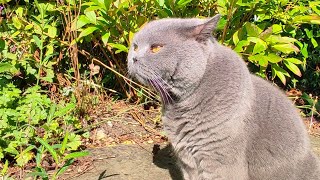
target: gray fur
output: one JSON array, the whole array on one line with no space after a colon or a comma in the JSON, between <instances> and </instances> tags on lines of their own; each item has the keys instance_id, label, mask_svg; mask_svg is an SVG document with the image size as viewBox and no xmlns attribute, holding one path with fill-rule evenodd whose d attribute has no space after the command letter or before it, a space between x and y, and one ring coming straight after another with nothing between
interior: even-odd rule
<instances>
[{"instance_id":1,"label":"gray fur","mask_svg":"<svg viewBox=\"0 0 320 180\"><path fill-rule=\"evenodd\" d=\"M211 35L220 16L216 14L213 18L204 20L198 19L164 19L150 22L135 35L128 57L128 67L129 73L143 83L154 87L160 94L164 103L162 118L165 130L180 160L181 169L186 180L211 180L215 179L234 180L320 180L320 169L318 160L311 150L307 133L297 111L292 104L280 90L261 78L251 75L242 59L230 49L219 44ZM154 44L163 46L158 53L152 53L149 48Z\"/></svg>"}]
</instances>

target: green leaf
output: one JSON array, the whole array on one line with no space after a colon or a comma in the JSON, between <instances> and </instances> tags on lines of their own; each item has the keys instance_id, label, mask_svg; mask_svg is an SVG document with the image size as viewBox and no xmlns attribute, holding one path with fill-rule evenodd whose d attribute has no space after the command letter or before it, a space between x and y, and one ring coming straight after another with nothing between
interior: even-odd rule
<instances>
[{"instance_id":1,"label":"green leaf","mask_svg":"<svg viewBox=\"0 0 320 180\"><path fill-rule=\"evenodd\" d=\"M64 173L74 161L74 159L68 159L61 168L57 171L56 175L58 176Z\"/></svg>"},{"instance_id":2,"label":"green leaf","mask_svg":"<svg viewBox=\"0 0 320 180\"><path fill-rule=\"evenodd\" d=\"M285 60L283 61L287 68L293 72L295 74L300 77L302 76L300 69L294 64L288 61Z\"/></svg>"},{"instance_id":3,"label":"green leaf","mask_svg":"<svg viewBox=\"0 0 320 180\"><path fill-rule=\"evenodd\" d=\"M268 57L268 61L272 63L277 63L283 60L282 59L280 56L279 56L273 53L269 53L267 57Z\"/></svg>"},{"instance_id":4,"label":"green leaf","mask_svg":"<svg viewBox=\"0 0 320 180\"><path fill-rule=\"evenodd\" d=\"M34 138L40 143L49 151L52 156L52 157L56 163L57 164L59 164L58 156L55 150L44 140L40 138L36 137Z\"/></svg>"},{"instance_id":5,"label":"green leaf","mask_svg":"<svg viewBox=\"0 0 320 180\"><path fill-rule=\"evenodd\" d=\"M166 1L162 0L157 0L158 3L160 7L163 7L164 6L164 2Z\"/></svg>"},{"instance_id":6,"label":"green leaf","mask_svg":"<svg viewBox=\"0 0 320 180\"><path fill-rule=\"evenodd\" d=\"M49 26L48 31L48 36L52 38L56 37L57 33L57 28L52 26Z\"/></svg>"},{"instance_id":7,"label":"green leaf","mask_svg":"<svg viewBox=\"0 0 320 180\"><path fill-rule=\"evenodd\" d=\"M66 147L66 143L67 145L69 135L69 131L66 131L66 133L63 140L60 150L60 153L63 154L64 154Z\"/></svg>"},{"instance_id":8,"label":"green leaf","mask_svg":"<svg viewBox=\"0 0 320 180\"><path fill-rule=\"evenodd\" d=\"M91 34L98 29L96 26L92 26L88 27L82 31L81 32L78 38L79 39L83 37L88 36L90 34Z\"/></svg>"},{"instance_id":9,"label":"green leaf","mask_svg":"<svg viewBox=\"0 0 320 180\"><path fill-rule=\"evenodd\" d=\"M293 38L287 37L278 36L274 35L270 35L266 40L266 41L271 43L274 44L285 43L289 43L296 42L297 40Z\"/></svg>"},{"instance_id":10,"label":"green leaf","mask_svg":"<svg viewBox=\"0 0 320 180\"><path fill-rule=\"evenodd\" d=\"M6 158L5 163L3 166L3 168L0 173L0 176L4 176L6 173L8 169L8 161ZM0 157L0 159L1 159L1 158Z\"/></svg>"},{"instance_id":11,"label":"green leaf","mask_svg":"<svg viewBox=\"0 0 320 180\"><path fill-rule=\"evenodd\" d=\"M178 8L183 8L193 0L178 0L176 3Z\"/></svg>"},{"instance_id":12,"label":"green leaf","mask_svg":"<svg viewBox=\"0 0 320 180\"><path fill-rule=\"evenodd\" d=\"M259 27L251 23L247 22L245 25L245 26L248 36L253 37L258 37L259 35L262 31Z\"/></svg>"},{"instance_id":13,"label":"green leaf","mask_svg":"<svg viewBox=\"0 0 320 180\"><path fill-rule=\"evenodd\" d=\"M6 72L10 72L10 69L15 67L13 66L9 63L0 63L0 73Z\"/></svg>"},{"instance_id":14,"label":"green leaf","mask_svg":"<svg viewBox=\"0 0 320 180\"><path fill-rule=\"evenodd\" d=\"M311 42L312 42L314 48L318 47L318 45L317 41L313 38L311 38Z\"/></svg>"},{"instance_id":15,"label":"green leaf","mask_svg":"<svg viewBox=\"0 0 320 180\"><path fill-rule=\"evenodd\" d=\"M20 154L19 154L16 159L17 165L21 167L25 165L34 157L32 153L30 152L24 152Z\"/></svg>"},{"instance_id":16,"label":"green leaf","mask_svg":"<svg viewBox=\"0 0 320 180\"><path fill-rule=\"evenodd\" d=\"M259 40L257 40L253 50L253 54L256 54L266 50L267 49L267 45L266 42L265 42L262 40L258 38L257 39Z\"/></svg>"},{"instance_id":17,"label":"green leaf","mask_svg":"<svg viewBox=\"0 0 320 180\"><path fill-rule=\"evenodd\" d=\"M234 51L239 52L243 52L244 50L244 48L242 47L247 46L251 43L249 41L245 40L241 40L241 42L240 40L234 49Z\"/></svg>"},{"instance_id":18,"label":"green leaf","mask_svg":"<svg viewBox=\"0 0 320 180\"><path fill-rule=\"evenodd\" d=\"M26 25L24 30L29 30L33 28L33 24L30 24Z\"/></svg>"},{"instance_id":19,"label":"green leaf","mask_svg":"<svg viewBox=\"0 0 320 180\"><path fill-rule=\"evenodd\" d=\"M67 155L63 158L65 160L77 158L82 157L89 155L89 152L87 151L83 151L79 152L74 152Z\"/></svg>"},{"instance_id":20,"label":"green leaf","mask_svg":"<svg viewBox=\"0 0 320 180\"><path fill-rule=\"evenodd\" d=\"M38 48L40 49L44 48L42 46L42 42L41 41L37 35L33 35L33 38Z\"/></svg>"},{"instance_id":21,"label":"green leaf","mask_svg":"<svg viewBox=\"0 0 320 180\"><path fill-rule=\"evenodd\" d=\"M72 150L77 150L77 148L81 145L82 141L81 143L81 137L78 135L74 134L70 134L69 137L69 143L67 143L67 147L70 147L67 149Z\"/></svg>"},{"instance_id":22,"label":"green leaf","mask_svg":"<svg viewBox=\"0 0 320 180\"><path fill-rule=\"evenodd\" d=\"M300 59L292 58L285 58L285 60L295 64L302 64L302 61L298 60Z\"/></svg>"},{"instance_id":23,"label":"green leaf","mask_svg":"<svg viewBox=\"0 0 320 180\"><path fill-rule=\"evenodd\" d=\"M284 72L288 73L287 72L275 64L274 64L272 65L271 66L272 70L275 75L279 78L284 85L286 84L286 79L283 73Z\"/></svg>"},{"instance_id":24,"label":"green leaf","mask_svg":"<svg viewBox=\"0 0 320 180\"><path fill-rule=\"evenodd\" d=\"M15 11L18 16L22 18L23 16L23 12L24 8L22 7L18 7Z\"/></svg>"},{"instance_id":25,"label":"green leaf","mask_svg":"<svg viewBox=\"0 0 320 180\"><path fill-rule=\"evenodd\" d=\"M74 103L70 103L68 104L64 107L55 112L54 115L53 119L58 117L62 117L66 115L66 114L74 109L75 109L76 105Z\"/></svg>"},{"instance_id":26,"label":"green leaf","mask_svg":"<svg viewBox=\"0 0 320 180\"><path fill-rule=\"evenodd\" d=\"M103 36L102 34L101 40L102 39L104 45L107 45L110 35L110 32L105 32Z\"/></svg>"},{"instance_id":27,"label":"green leaf","mask_svg":"<svg viewBox=\"0 0 320 180\"><path fill-rule=\"evenodd\" d=\"M121 44L109 43L107 44L113 48L118 49L115 53L118 54L116 53L124 52L128 52L128 48L125 46Z\"/></svg>"},{"instance_id":28,"label":"green leaf","mask_svg":"<svg viewBox=\"0 0 320 180\"><path fill-rule=\"evenodd\" d=\"M259 35L259 38L263 40L264 40L271 36L273 28L272 27L272 26L268 28Z\"/></svg>"},{"instance_id":29,"label":"green leaf","mask_svg":"<svg viewBox=\"0 0 320 180\"><path fill-rule=\"evenodd\" d=\"M12 19L14 27L18 29L21 29L22 25L18 17L14 16Z\"/></svg>"},{"instance_id":30,"label":"green leaf","mask_svg":"<svg viewBox=\"0 0 320 180\"><path fill-rule=\"evenodd\" d=\"M272 33L274 34L278 34L282 32L283 30L282 31L282 26L278 24L274 24L273 26L272 24Z\"/></svg>"},{"instance_id":31,"label":"green leaf","mask_svg":"<svg viewBox=\"0 0 320 180\"><path fill-rule=\"evenodd\" d=\"M48 175L46 171L41 167L37 167L35 168L36 172L31 172L30 174L31 176L35 176L35 177L39 176L43 179L41 180L48 180Z\"/></svg>"},{"instance_id":32,"label":"green leaf","mask_svg":"<svg viewBox=\"0 0 320 180\"><path fill-rule=\"evenodd\" d=\"M96 13L93 11L86 11L85 14L86 16L92 24L96 24Z\"/></svg>"},{"instance_id":33,"label":"green leaf","mask_svg":"<svg viewBox=\"0 0 320 180\"><path fill-rule=\"evenodd\" d=\"M0 39L0 50L1 50L5 49L6 43L1 37Z\"/></svg>"},{"instance_id":34,"label":"green leaf","mask_svg":"<svg viewBox=\"0 0 320 180\"><path fill-rule=\"evenodd\" d=\"M234 45L237 45L239 41L238 32L240 31L236 31L233 35L232 37L233 39Z\"/></svg>"},{"instance_id":35,"label":"green leaf","mask_svg":"<svg viewBox=\"0 0 320 180\"><path fill-rule=\"evenodd\" d=\"M296 46L291 43L287 43L289 44L277 44L272 46L273 48L287 54L289 54L293 52L299 52L299 50Z\"/></svg>"},{"instance_id":36,"label":"green leaf","mask_svg":"<svg viewBox=\"0 0 320 180\"><path fill-rule=\"evenodd\" d=\"M91 23L89 19L84 15L80 15L78 19L77 20L75 25L73 24L71 25L73 25L71 29L74 30L80 29L82 27L86 25Z\"/></svg>"},{"instance_id":37,"label":"green leaf","mask_svg":"<svg viewBox=\"0 0 320 180\"><path fill-rule=\"evenodd\" d=\"M259 59L259 65L263 67L267 67L268 65L268 60L266 58L263 58Z\"/></svg>"},{"instance_id":38,"label":"green leaf","mask_svg":"<svg viewBox=\"0 0 320 180\"><path fill-rule=\"evenodd\" d=\"M295 23L305 23L320 24L320 16L316 15L317 14L314 14L310 15L299 15L294 17L292 21Z\"/></svg>"}]
</instances>

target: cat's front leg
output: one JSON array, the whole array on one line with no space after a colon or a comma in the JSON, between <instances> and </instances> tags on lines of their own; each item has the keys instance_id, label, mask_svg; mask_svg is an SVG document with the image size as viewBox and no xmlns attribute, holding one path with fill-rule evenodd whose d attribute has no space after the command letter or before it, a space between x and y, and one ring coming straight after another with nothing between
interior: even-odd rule
<instances>
[{"instance_id":1,"label":"cat's front leg","mask_svg":"<svg viewBox=\"0 0 320 180\"><path fill-rule=\"evenodd\" d=\"M179 165L181 169L182 174L184 178L184 180L201 180L199 177L197 164L195 158L189 155L189 153L185 151L181 151L178 153L179 161Z\"/></svg>"}]
</instances>

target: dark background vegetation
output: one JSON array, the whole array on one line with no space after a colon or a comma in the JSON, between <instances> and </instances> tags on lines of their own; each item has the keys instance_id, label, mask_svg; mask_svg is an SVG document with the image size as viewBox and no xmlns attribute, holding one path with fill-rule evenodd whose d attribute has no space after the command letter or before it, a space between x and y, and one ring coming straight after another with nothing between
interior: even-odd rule
<instances>
[{"instance_id":1,"label":"dark background vegetation","mask_svg":"<svg viewBox=\"0 0 320 180\"><path fill-rule=\"evenodd\" d=\"M23 167L31 161L36 163L32 175L48 178L46 170L42 165L44 154L49 154L56 167L52 179L56 178L65 171L75 158L87 155L86 151L80 151L83 140L88 138L88 132L96 126L87 114L97 104L108 101L108 103L123 100L133 103L145 103L151 100L156 101L158 96L146 88L126 78L126 58L131 39L141 26L151 20L170 17L211 17L218 13L223 15L215 34L219 42L233 49L243 57L253 73L271 81L284 89L302 111L303 116L319 117L320 104L318 100L320 93L320 26L320 1L294 0L254 0L250 1L240 0L90 0L59 0L41 1L21 0L17 1L7 0L0 0L0 162L0 176L6 176L8 166Z\"/></svg>"}]
</instances>

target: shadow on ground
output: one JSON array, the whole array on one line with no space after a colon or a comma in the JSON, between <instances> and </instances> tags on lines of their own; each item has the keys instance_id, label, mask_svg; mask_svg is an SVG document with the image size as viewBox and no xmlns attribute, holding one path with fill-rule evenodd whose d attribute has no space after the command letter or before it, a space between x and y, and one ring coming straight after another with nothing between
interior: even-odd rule
<instances>
[{"instance_id":1,"label":"shadow on ground","mask_svg":"<svg viewBox=\"0 0 320 180\"><path fill-rule=\"evenodd\" d=\"M174 155L173 151L173 147L170 144L161 149L160 147L161 146L156 144L153 148L153 163L159 167L164 169L168 169L169 171L170 177L171 175L172 180L183 180L183 177L181 172L177 164L177 159Z\"/></svg>"}]
</instances>

